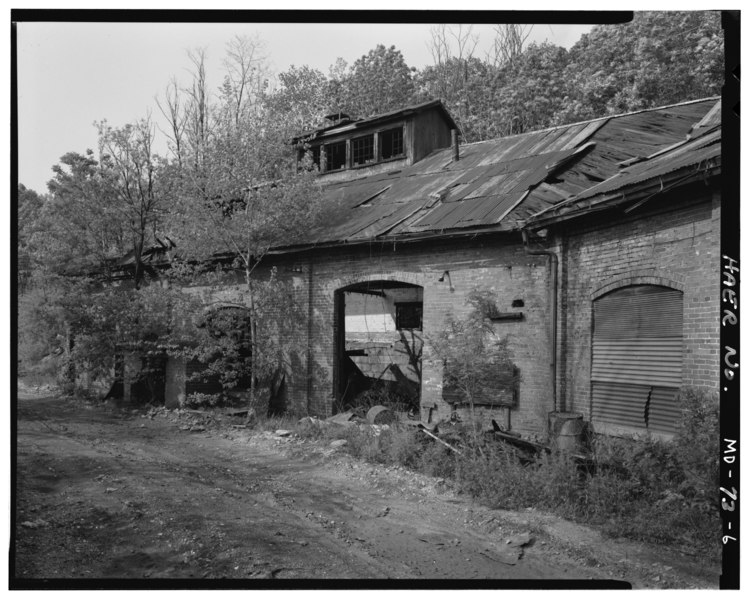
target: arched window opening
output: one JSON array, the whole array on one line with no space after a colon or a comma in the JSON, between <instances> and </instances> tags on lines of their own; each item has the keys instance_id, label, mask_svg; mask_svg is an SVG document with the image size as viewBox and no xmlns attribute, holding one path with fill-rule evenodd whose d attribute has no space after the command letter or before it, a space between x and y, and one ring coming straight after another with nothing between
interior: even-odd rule
<instances>
[{"instance_id":1,"label":"arched window opening","mask_svg":"<svg viewBox=\"0 0 751 600\"><path fill-rule=\"evenodd\" d=\"M675 433L679 412L677 398L682 379L683 355L683 293L677 290L653 285L636 285L618 289L594 300L591 385L592 395L592 420L595 425L613 426L630 430L647 430L670 434Z\"/></svg>"}]
</instances>

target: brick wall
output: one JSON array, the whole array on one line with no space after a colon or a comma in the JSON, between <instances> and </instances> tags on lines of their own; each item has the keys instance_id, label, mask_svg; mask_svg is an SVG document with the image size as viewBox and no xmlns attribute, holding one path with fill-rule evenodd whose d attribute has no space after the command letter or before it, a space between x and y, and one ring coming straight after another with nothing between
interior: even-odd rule
<instances>
[{"instance_id":1,"label":"brick wall","mask_svg":"<svg viewBox=\"0 0 751 600\"><path fill-rule=\"evenodd\" d=\"M287 335L296 336L301 347L309 343L311 359L310 370L302 355L298 364L288 375L289 408L298 412L326 416L332 412L334 386L335 320L334 300L335 292L353 284L380 280L405 282L421 286L423 291L423 374L421 400L423 417L441 418L450 416L452 406L442 400L442 366L431 350L430 338L441 330L449 313L461 316L468 312L467 294L476 287L494 288L499 311L523 311L525 320L495 323L496 334L509 337L509 347L522 377L518 406L511 411L511 426L521 431L538 431L544 428L547 412L553 408L549 369L551 346L548 333L548 293L549 277L548 260L544 257L526 255L518 237L510 244L497 237L460 242L405 244L375 244L368 247L319 251L306 255L278 257L275 262L281 277L288 271L301 270L293 275L299 300L309 305L311 319L289 331ZM524 300L524 308L512 308L513 300ZM437 281L447 269L452 281ZM498 407L497 418L505 421L505 410Z\"/></svg>"},{"instance_id":2,"label":"brick wall","mask_svg":"<svg viewBox=\"0 0 751 600\"><path fill-rule=\"evenodd\" d=\"M655 211L635 217L622 215L619 225L589 221L586 228L571 228L563 234L558 250L561 257L561 289L559 321L559 391L567 409L590 415L592 303L595 298L620 287L632 284L664 285L683 291L683 384L717 390L719 363L719 280L720 194L702 190L702 196L665 197L659 202L680 201L682 207L666 212Z\"/></svg>"}]
</instances>

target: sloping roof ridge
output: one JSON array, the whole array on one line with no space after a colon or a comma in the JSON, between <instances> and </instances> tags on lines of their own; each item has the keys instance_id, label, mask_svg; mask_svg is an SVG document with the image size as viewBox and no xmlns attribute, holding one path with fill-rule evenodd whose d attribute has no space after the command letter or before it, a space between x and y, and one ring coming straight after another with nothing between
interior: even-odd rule
<instances>
[{"instance_id":1,"label":"sloping roof ridge","mask_svg":"<svg viewBox=\"0 0 751 600\"><path fill-rule=\"evenodd\" d=\"M610 115L559 125L537 130L532 130L516 134L494 138L473 142L464 143L461 147L471 146L500 140L504 140L519 137L536 133L544 133L580 125L585 125L605 120L614 119L631 116L644 113L657 111L710 101L718 101L722 96L712 96L709 97L656 107L647 108L629 112Z\"/></svg>"},{"instance_id":2,"label":"sloping roof ridge","mask_svg":"<svg viewBox=\"0 0 751 600\"><path fill-rule=\"evenodd\" d=\"M419 111L435 107L440 107L448 118L452 125L456 126L452 116L447 109L440 98L412 104L389 111L378 113L365 117L352 119L348 122L344 124L333 124L307 130L296 135L291 138L293 140L299 140L303 138L325 133L343 127L352 126L356 128L370 122L390 118L405 113L413 111Z\"/></svg>"}]
</instances>

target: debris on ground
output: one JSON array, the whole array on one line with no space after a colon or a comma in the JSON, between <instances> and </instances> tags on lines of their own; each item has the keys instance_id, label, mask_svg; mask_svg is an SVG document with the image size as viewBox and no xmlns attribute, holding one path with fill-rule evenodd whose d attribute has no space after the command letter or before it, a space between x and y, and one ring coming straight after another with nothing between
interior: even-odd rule
<instances>
[{"instance_id":1,"label":"debris on ground","mask_svg":"<svg viewBox=\"0 0 751 600\"><path fill-rule=\"evenodd\" d=\"M430 437L434 439L454 452L459 455L462 455L461 451L449 444L431 432L424 428L420 428L421 431Z\"/></svg>"},{"instance_id":2,"label":"debris on ground","mask_svg":"<svg viewBox=\"0 0 751 600\"><path fill-rule=\"evenodd\" d=\"M374 433L376 437L381 435L381 433L390 429L390 426L387 424L381 425L377 425L373 424L368 426L364 425L360 425L361 430L367 428Z\"/></svg>"},{"instance_id":3,"label":"debris on ground","mask_svg":"<svg viewBox=\"0 0 751 600\"><path fill-rule=\"evenodd\" d=\"M509 565L516 565L518 562L522 554L521 548L512 547L505 550L488 549L480 553L489 559Z\"/></svg>"},{"instance_id":4,"label":"debris on ground","mask_svg":"<svg viewBox=\"0 0 751 600\"><path fill-rule=\"evenodd\" d=\"M17 576L34 580L65 577L136 579L151 578L330 578L459 579L528 578L615 579L631 582L634 587L711 587L717 583L718 564L702 556L693 561L673 548L655 547L595 535L589 528L535 511L509 511L484 507L451 491L451 480L431 478L407 468L361 461L328 444L345 442L340 426L306 418L331 430L310 440L294 435L295 427L276 421L271 431L227 435L241 420L218 419L224 409L215 409L212 420L184 410L158 411L142 435L132 435L148 407L138 412L95 410L67 401L30 399L19 401L17 515L14 565ZM370 433L408 425L402 419L391 425L375 425L355 418L352 425ZM435 436L464 451L449 425L440 424ZM205 426L207 432L187 443L179 427ZM285 425L294 433L283 440L273 432ZM38 415L43 414L55 423L55 429L42 427ZM61 437L57 428L64 422L70 433ZM677 503L672 492L663 494L666 500ZM313 454L332 456L321 461Z\"/></svg>"},{"instance_id":5,"label":"debris on ground","mask_svg":"<svg viewBox=\"0 0 751 600\"><path fill-rule=\"evenodd\" d=\"M232 417L243 417L247 415L248 413L248 409L233 409L225 412L225 415Z\"/></svg>"},{"instance_id":6,"label":"debris on ground","mask_svg":"<svg viewBox=\"0 0 751 600\"><path fill-rule=\"evenodd\" d=\"M519 547L524 546L532 542L533 538L529 532L526 532L513 536L506 540L506 544L512 547Z\"/></svg>"},{"instance_id":7,"label":"debris on ground","mask_svg":"<svg viewBox=\"0 0 751 600\"><path fill-rule=\"evenodd\" d=\"M288 430L279 429L275 431L275 435L279 437L286 437L291 436L292 432Z\"/></svg>"},{"instance_id":8,"label":"debris on ground","mask_svg":"<svg viewBox=\"0 0 751 600\"><path fill-rule=\"evenodd\" d=\"M371 424L378 425L389 424L395 422L397 418L396 414L390 409L381 405L376 405L369 410L366 416L367 421Z\"/></svg>"},{"instance_id":9,"label":"debris on ground","mask_svg":"<svg viewBox=\"0 0 751 600\"><path fill-rule=\"evenodd\" d=\"M32 529L35 529L48 526L49 524L48 522L40 518L33 521L25 521L21 523L21 526Z\"/></svg>"},{"instance_id":10,"label":"debris on ground","mask_svg":"<svg viewBox=\"0 0 751 600\"><path fill-rule=\"evenodd\" d=\"M349 425L354 424L353 420L356 416L353 411L347 411L345 412L338 413L326 419L326 423L332 423L344 425Z\"/></svg>"}]
</instances>

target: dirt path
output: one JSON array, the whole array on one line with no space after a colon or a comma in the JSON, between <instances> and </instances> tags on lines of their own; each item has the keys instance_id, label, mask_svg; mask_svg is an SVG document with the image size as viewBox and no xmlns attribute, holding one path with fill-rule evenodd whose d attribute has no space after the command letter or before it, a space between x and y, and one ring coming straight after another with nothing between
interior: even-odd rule
<instances>
[{"instance_id":1,"label":"dirt path","mask_svg":"<svg viewBox=\"0 0 751 600\"><path fill-rule=\"evenodd\" d=\"M172 412L149 418L142 413L51 398L20 397L18 404L15 576L19 578L142 578L413 579L610 579L626 581L635 587L717 587L718 569L695 558L629 543L603 539L591 530L533 511L513 513L483 508L451 494L440 481L397 468L376 466L357 461L338 450L295 439L233 429L229 423L215 429L192 431Z\"/></svg>"}]
</instances>

